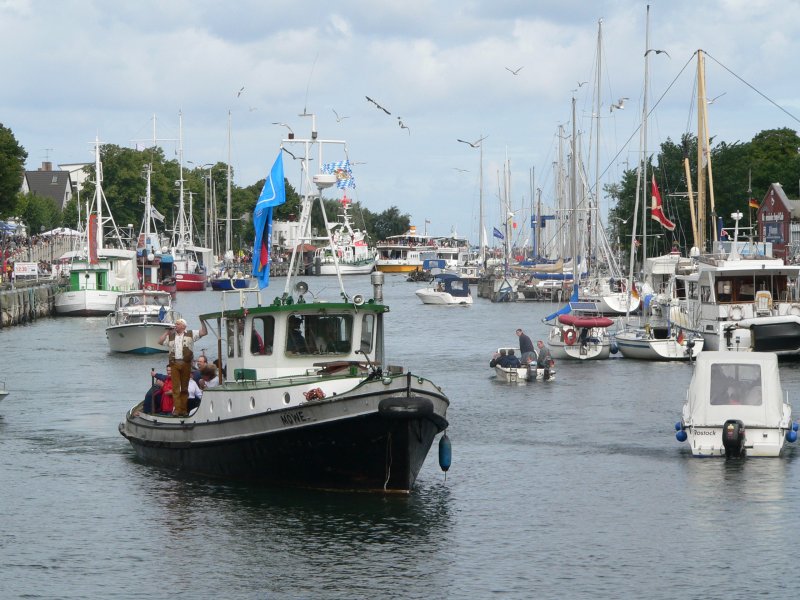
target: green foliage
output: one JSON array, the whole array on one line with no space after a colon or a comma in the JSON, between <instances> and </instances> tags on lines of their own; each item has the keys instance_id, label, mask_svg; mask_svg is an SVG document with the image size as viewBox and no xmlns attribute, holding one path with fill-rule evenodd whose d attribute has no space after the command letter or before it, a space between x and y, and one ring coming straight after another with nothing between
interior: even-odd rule
<instances>
[{"instance_id":1,"label":"green foliage","mask_svg":"<svg viewBox=\"0 0 800 600\"><path fill-rule=\"evenodd\" d=\"M0 217L6 217L13 216L17 195L22 185L24 174L24 167L27 157L27 153L18 143L11 130L5 127L0 122Z\"/></svg>"},{"instance_id":2,"label":"green foliage","mask_svg":"<svg viewBox=\"0 0 800 600\"><path fill-rule=\"evenodd\" d=\"M54 228L60 226L61 218L61 211L58 205L53 199L40 196L33 193L26 194L18 194L14 214L22 219L26 224L30 235L34 235Z\"/></svg>"}]
</instances>

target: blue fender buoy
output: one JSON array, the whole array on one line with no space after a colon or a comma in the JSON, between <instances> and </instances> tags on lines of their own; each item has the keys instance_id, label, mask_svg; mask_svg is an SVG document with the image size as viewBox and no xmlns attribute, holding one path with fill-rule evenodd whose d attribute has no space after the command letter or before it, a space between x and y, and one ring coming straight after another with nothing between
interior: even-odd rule
<instances>
[{"instance_id":1,"label":"blue fender buoy","mask_svg":"<svg viewBox=\"0 0 800 600\"><path fill-rule=\"evenodd\" d=\"M451 442L445 431L439 442L439 463L440 467L444 472L448 471L451 465L452 451Z\"/></svg>"},{"instance_id":2,"label":"blue fender buoy","mask_svg":"<svg viewBox=\"0 0 800 600\"><path fill-rule=\"evenodd\" d=\"M797 432L793 429L788 431L787 432L785 436L785 437L788 442L793 443L797 441L798 436Z\"/></svg>"},{"instance_id":3,"label":"blue fender buoy","mask_svg":"<svg viewBox=\"0 0 800 600\"><path fill-rule=\"evenodd\" d=\"M680 431L683 430L683 426L681 422L680 421L675 423L675 429L676 431Z\"/></svg>"},{"instance_id":4,"label":"blue fender buoy","mask_svg":"<svg viewBox=\"0 0 800 600\"><path fill-rule=\"evenodd\" d=\"M677 431L676 434L676 439L680 442L684 442L686 441L688 437L686 431L681 429L681 430Z\"/></svg>"},{"instance_id":5,"label":"blue fender buoy","mask_svg":"<svg viewBox=\"0 0 800 600\"><path fill-rule=\"evenodd\" d=\"M610 347L610 353L613 354L617 354L618 352L618 348L617 343L612 341Z\"/></svg>"},{"instance_id":6,"label":"blue fender buoy","mask_svg":"<svg viewBox=\"0 0 800 600\"><path fill-rule=\"evenodd\" d=\"M798 428L800 428L800 424L796 423L798 422L793 422L792 425L792 430L794 431L798 431Z\"/></svg>"}]
</instances>

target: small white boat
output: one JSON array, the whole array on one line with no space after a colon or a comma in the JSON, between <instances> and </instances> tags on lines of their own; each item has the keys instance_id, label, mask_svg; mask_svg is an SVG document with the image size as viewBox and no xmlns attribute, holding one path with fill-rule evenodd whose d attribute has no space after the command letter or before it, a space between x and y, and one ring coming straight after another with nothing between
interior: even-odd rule
<instances>
[{"instance_id":1,"label":"small white boat","mask_svg":"<svg viewBox=\"0 0 800 600\"><path fill-rule=\"evenodd\" d=\"M442 273L435 276L432 287L424 288L416 290L415 294L424 304L441 305L469 305L473 304L473 298L470 289L468 280L461 278L457 275L446 273Z\"/></svg>"},{"instance_id":2,"label":"small white boat","mask_svg":"<svg viewBox=\"0 0 800 600\"><path fill-rule=\"evenodd\" d=\"M697 356L703 349L704 341L702 337L691 333L687 334L674 328L670 330L665 328L647 326L630 328L617 332L614 336L614 340L620 352L624 357L643 360L666 361L690 360Z\"/></svg>"},{"instance_id":3,"label":"small white boat","mask_svg":"<svg viewBox=\"0 0 800 600\"><path fill-rule=\"evenodd\" d=\"M118 296L115 311L107 316L106 334L111 351L124 353L147 354L166 352L167 348L159 344L159 339L163 332L173 326L179 315L174 312L172 305L172 298L169 292L152 290L123 293Z\"/></svg>"},{"instance_id":4,"label":"small white boat","mask_svg":"<svg viewBox=\"0 0 800 600\"><path fill-rule=\"evenodd\" d=\"M496 379L506 383L518 383L530 381L551 381L555 379L556 372L554 368L545 369L536 367L535 362L529 365L524 364L520 367L505 367L494 364ZM496 353L500 355L503 350L506 354L509 350L518 351L513 348L499 348Z\"/></svg>"},{"instance_id":5,"label":"small white boat","mask_svg":"<svg viewBox=\"0 0 800 600\"><path fill-rule=\"evenodd\" d=\"M4 380L0 382L0 401L1 401L7 397L10 392L6 389L6 384Z\"/></svg>"},{"instance_id":6,"label":"small white boat","mask_svg":"<svg viewBox=\"0 0 800 600\"><path fill-rule=\"evenodd\" d=\"M554 323L549 323L551 327L547 342L554 359L600 360L609 358L612 348L611 339L607 329L615 323L609 317L566 314L561 314Z\"/></svg>"},{"instance_id":7,"label":"small white boat","mask_svg":"<svg viewBox=\"0 0 800 600\"><path fill-rule=\"evenodd\" d=\"M780 457L786 441L793 442L797 439L797 424L792 421L788 395L782 389L776 353L713 351L704 351L697 358L694 374L689 387L680 422L676 423L676 439L688 442L694 456L721 456L732 457L753 456Z\"/></svg>"}]
</instances>

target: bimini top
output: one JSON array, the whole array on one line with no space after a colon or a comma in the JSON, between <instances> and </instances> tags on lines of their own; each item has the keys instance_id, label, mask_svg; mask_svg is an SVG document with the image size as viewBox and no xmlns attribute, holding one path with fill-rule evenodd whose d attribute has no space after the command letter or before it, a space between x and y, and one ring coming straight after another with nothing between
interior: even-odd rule
<instances>
[{"instance_id":1,"label":"bimini top","mask_svg":"<svg viewBox=\"0 0 800 600\"><path fill-rule=\"evenodd\" d=\"M784 395L781 385L777 357L774 353L702 351L697 357L694 374L689 387L687 401L689 415L693 426L721 426L727 419L740 419L750 426L772 426L781 420Z\"/></svg>"}]
</instances>

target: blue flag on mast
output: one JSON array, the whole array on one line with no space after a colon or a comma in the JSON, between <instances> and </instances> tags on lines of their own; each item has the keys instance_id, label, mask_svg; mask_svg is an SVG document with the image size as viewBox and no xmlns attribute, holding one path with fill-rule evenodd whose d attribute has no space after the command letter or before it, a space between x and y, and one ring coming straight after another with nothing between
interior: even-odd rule
<instances>
[{"instance_id":1,"label":"blue flag on mast","mask_svg":"<svg viewBox=\"0 0 800 600\"><path fill-rule=\"evenodd\" d=\"M495 227L494 229L493 227L493 236L496 238L503 240L504 238L504 236L502 232Z\"/></svg>"},{"instance_id":2,"label":"blue flag on mast","mask_svg":"<svg viewBox=\"0 0 800 600\"><path fill-rule=\"evenodd\" d=\"M283 162L281 149L265 182L255 206L253 220L255 231L253 262L253 276L258 279L260 289L266 288L269 284L269 274L270 256L272 241L272 220L273 208L284 203L286 199Z\"/></svg>"}]
</instances>

